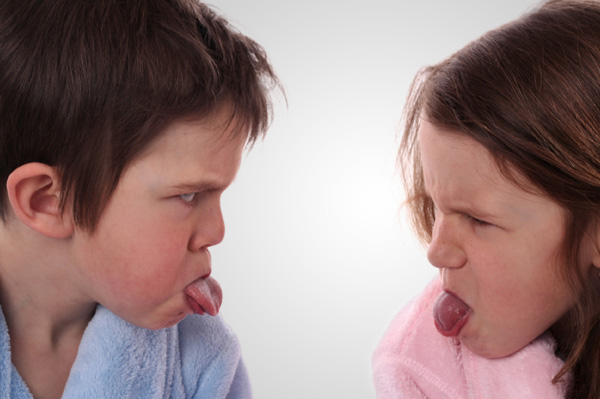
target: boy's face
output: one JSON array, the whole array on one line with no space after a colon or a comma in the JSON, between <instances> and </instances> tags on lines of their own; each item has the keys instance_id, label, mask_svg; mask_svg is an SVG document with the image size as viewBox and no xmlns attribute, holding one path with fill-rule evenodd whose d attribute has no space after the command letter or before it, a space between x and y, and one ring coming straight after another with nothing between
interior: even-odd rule
<instances>
[{"instance_id":1,"label":"boy's face","mask_svg":"<svg viewBox=\"0 0 600 399\"><path fill-rule=\"evenodd\" d=\"M141 327L156 329L174 325L193 311L184 292L187 286L211 272L210 246L220 243L224 236L224 224L220 204L221 195L234 179L239 168L246 137L243 133L231 139L230 128L224 132L225 117L221 114L217 118L195 122L179 121L169 126L124 172L93 234L77 231L74 237L74 254L78 284L90 299L103 305L122 318Z\"/></svg>"},{"instance_id":2,"label":"boy's face","mask_svg":"<svg viewBox=\"0 0 600 399\"><path fill-rule=\"evenodd\" d=\"M441 280L451 299L435 309L435 317L450 328L439 330L446 335L457 336L468 348L479 355L492 358L508 355L524 347L558 321L573 305L574 297L567 283L560 276L559 270L564 267L559 253L564 239L565 215L563 208L546 196L522 189L501 174L489 152L480 144L463 134L439 129L424 121L419 131L419 138L424 180L428 195L435 205L435 221L428 253L429 262L440 269ZM590 271L594 252L584 250L581 254L581 268L584 273ZM456 314L467 315L457 322ZM584 242L582 248L594 248Z\"/></svg>"}]
</instances>

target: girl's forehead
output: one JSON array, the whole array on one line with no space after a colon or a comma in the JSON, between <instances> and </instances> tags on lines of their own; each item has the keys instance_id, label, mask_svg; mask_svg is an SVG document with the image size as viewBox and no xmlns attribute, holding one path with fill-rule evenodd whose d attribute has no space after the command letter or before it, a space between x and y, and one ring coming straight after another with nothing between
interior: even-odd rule
<instances>
[{"instance_id":1,"label":"girl's forehead","mask_svg":"<svg viewBox=\"0 0 600 399\"><path fill-rule=\"evenodd\" d=\"M419 129L419 143L425 193L432 198L436 204L458 210L478 210L479 214L513 215L523 220L531 216L531 210L547 202L554 202L551 198L537 190L531 183L528 187L523 183L527 180L516 168L506 165L512 174L510 178L501 170L496 160L484 146L463 133L441 129L426 121Z\"/></svg>"},{"instance_id":2,"label":"girl's forehead","mask_svg":"<svg viewBox=\"0 0 600 399\"><path fill-rule=\"evenodd\" d=\"M494 158L485 147L470 137L460 132L440 128L428 122L423 122L420 127L418 133L418 139L421 162L426 180L435 177L435 181L430 181L430 183L445 185L464 176L477 177L477 180L484 180L494 184L502 183L505 179L500 172Z\"/></svg>"}]
</instances>

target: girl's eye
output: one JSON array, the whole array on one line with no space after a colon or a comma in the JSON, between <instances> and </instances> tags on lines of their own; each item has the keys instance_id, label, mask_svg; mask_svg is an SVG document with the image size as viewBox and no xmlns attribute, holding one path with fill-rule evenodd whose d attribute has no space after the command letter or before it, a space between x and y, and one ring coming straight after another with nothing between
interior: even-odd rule
<instances>
[{"instance_id":1,"label":"girl's eye","mask_svg":"<svg viewBox=\"0 0 600 399\"><path fill-rule=\"evenodd\" d=\"M481 226L491 226L491 224L482 220L475 218L471 216L468 216L468 217L471 221L473 223L476 225Z\"/></svg>"},{"instance_id":2,"label":"girl's eye","mask_svg":"<svg viewBox=\"0 0 600 399\"><path fill-rule=\"evenodd\" d=\"M194 200L197 193L193 192L195 193L188 193L179 195L180 198L186 203L190 203Z\"/></svg>"}]
</instances>

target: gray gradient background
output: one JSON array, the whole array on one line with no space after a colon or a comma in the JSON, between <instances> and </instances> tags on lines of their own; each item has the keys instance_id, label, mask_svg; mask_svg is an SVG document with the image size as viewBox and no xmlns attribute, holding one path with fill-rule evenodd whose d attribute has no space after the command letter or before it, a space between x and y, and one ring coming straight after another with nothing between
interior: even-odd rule
<instances>
[{"instance_id":1,"label":"gray gradient background","mask_svg":"<svg viewBox=\"0 0 600 399\"><path fill-rule=\"evenodd\" d=\"M536 4L525 0L492 1L461 0L457 1L323 0L214 0L210 4L231 20L236 27L263 45L287 91L288 107L281 100L276 105L276 119L264 142L260 143L246 156L237 180L222 197L227 230L225 241L213 250L213 274L224 287L222 314L239 336L257 399L374 398L370 362L372 351L394 314L437 273L426 261L425 253L412 235L404 214L400 210L402 194L394 163L399 119L409 84L420 66L438 62L486 31L513 19Z\"/></svg>"}]
</instances>

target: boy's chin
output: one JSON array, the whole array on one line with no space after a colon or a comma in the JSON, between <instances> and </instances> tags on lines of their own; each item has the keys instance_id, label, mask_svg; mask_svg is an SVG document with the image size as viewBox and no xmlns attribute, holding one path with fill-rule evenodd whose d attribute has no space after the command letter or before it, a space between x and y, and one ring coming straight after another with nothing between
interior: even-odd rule
<instances>
[{"instance_id":1,"label":"boy's chin","mask_svg":"<svg viewBox=\"0 0 600 399\"><path fill-rule=\"evenodd\" d=\"M187 317L187 314L184 314L178 317L173 320L169 321L161 327L157 328L151 328L149 329L156 330L162 329L164 328L168 328L172 327L176 325L180 322L186 317Z\"/></svg>"},{"instance_id":2,"label":"boy's chin","mask_svg":"<svg viewBox=\"0 0 600 399\"><path fill-rule=\"evenodd\" d=\"M121 318L127 322L138 327L151 330L159 330L172 327L176 325L184 319L189 314L182 312L177 314L159 318L137 319L130 318L126 316L118 315Z\"/></svg>"}]
</instances>

